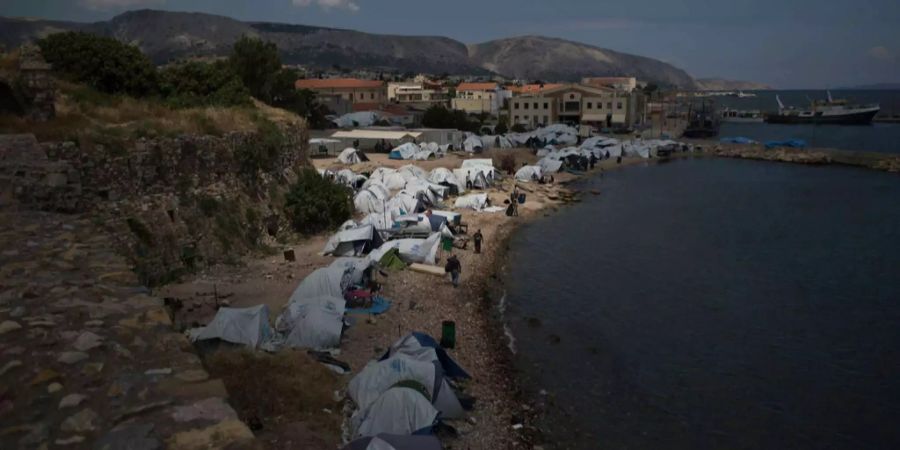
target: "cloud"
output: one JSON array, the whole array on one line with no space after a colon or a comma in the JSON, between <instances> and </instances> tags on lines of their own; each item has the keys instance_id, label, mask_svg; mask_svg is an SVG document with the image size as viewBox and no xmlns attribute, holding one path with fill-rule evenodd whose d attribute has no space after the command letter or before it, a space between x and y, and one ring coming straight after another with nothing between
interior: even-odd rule
<instances>
[{"instance_id":1,"label":"cloud","mask_svg":"<svg viewBox=\"0 0 900 450\"><path fill-rule=\"evenodd\" d=\"M631 19L621 18L597 18L593 19L574 20L565 22L566 29L585 30L618 30L635 28L643 24L641 22Z\"/></svg>"},{"instance_id":2,"label":"cloud","mask_svg":"<svg viewBox=\"0 0 900 450\"><path fill-rule=\"evenodd\" d=\"M358 4L351 0L291 0L295 6L306 7L316 4L321 8L325 10L336 9L344 9L353 12L357 12L360 8Z\"/></svg>"},{"instance_id":3,"label":"cloud","mask_svg":"<svg viewBox=\"0 0 900 450\"><path fill-rule=\"evenodd\" d=\"M80 0L81 5L93 10L106 10L125 9L144 6L155 6L164 4L166 0Z\"/></svg>"},{"instance_id":4,"label":"cloud","mask_svg":"<svg viewBox=\"0 0 900 450\"><path fill-rule=\"evenodd\" d=\"M884 46L876 46L869 49L866 53L872 58L883 61L892 62L896 60L895 54L888 48Z\"/></svg>"}]
</instances>

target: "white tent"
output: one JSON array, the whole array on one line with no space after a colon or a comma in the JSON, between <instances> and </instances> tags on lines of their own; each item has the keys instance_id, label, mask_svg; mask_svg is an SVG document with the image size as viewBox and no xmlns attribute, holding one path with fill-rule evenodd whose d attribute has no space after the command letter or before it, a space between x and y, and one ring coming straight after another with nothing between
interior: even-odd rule
<instances>
[{"instance_id":1,"label":"white tent","mask_svg":"<svg viewBox=\"0 0 900 450\"><path fill-rule=\"evenodd\" d=\"M348 394L360 409L366 409L373 403L385 392L399 382L407 380L414 381L424 386L432 400L432 404L441 412L442 417L452 419L461 417L465 412L455 393L444 378L439 364L429 361L422 361L410 358L402 354L398 354L394 357L381 361L373 361L367 364L350 382L347 389Z\"/></svg>"},{"instance_id":2,"label":"white tent","mask_svg":"<svg viewBox=\"0 0 900 450\"><path fill-rule=\"evenodd\" d=\"M482 151L484 147L482 140L477 136L473 134L468 136L463 143L464 150L469 153L477 153Z\"/></svg>"},{"instance_id":3,"label":"white tent","mask_svg":"<svg viewBox=\"0 0 900 450\"><path fill-rule=\"evenodd\" d=\"M342 151L339 155L337 159L340 162L344 164L357 164L368 160L365 154L358 150L352 147L348 147Z\"/></svg>"},{"instance_id":4,"label":"white tent","mask_svg":"<svg viewBox=\"0 0 900 450\"><path fill-rule=\"evenodd\" d=\"M455 208L467 208L472 209L478 211L482 210L486 205L488 197L486 193L480 193L478 194L472 194L460 197L457 198L455 202Z\"/></svg>"},{"instance_id":5,"label":"white tent","mask_svg":"<svg viewBox=\"0 0 900 450\"><path fill-rule=\"evenodd\" d=\"M240 344L255 348L273 337L273 333L269 323L268 309L266 305L259 305L248 308L235 308L223 307L218 310L214 318L207 326L193 329L189 331L190 341L217 339L236 344Z\"/></svg>"},{"instance_id":6,"label":"white tent","mask_svg":"<svg viewBox=\"0 0 900 450\"><path fill-rule=\"evenodd\" d=\"M516 172L515 177L517 180L524 181L536 181L540 179L542 175L542 170L541 166L534 165L532 166L523 166Z\"/></svg>"},{"instance_id":7,"label":"white tent","mask_svg":"<svg viewBox=\"0 0 900 450\"><path fill-rule=\"evenodd\" d=\"M370 245L380 246L381 242L380 236L376 233L374 225L366 224L358 226L354 223L352 228L344 229L339 231L330 238L323 249L323 253L338 256L358 256L368 250Z\"/></svg>"},{"instance_id":8,"label":"white tent","mask_svg":"<svg viewBox=\"0 0 900 450\"><path fill-rule=\"evenodd\" d=\"M439 413L423 394L410 388L398 386L390 389L383 393L365 410L360 409L350 418L352 437L374 436L383 433L409 435L421 430L432 427L437 421Z\"/></svg>"},{"instance_id":9,"label":"white tent","mask_svg":"<svg viewBox=\"0 0 900 450\"><path fill-rule=\"evenodd\" d=\"M353 274L349 277L351 284L359 284L363 281L365 272L375 263L368 258L364 257L337 257L328 267L333 267L340 268L344 270L351 269Z\"/></svg>"},{"instance_id":10,"label":"white tent","mask_svg":"<svg viewBox=\"0 0 900 450\"><path fill-rule=\"evenodd\" d=\"M420 208L421 202L414 194L401 190L386 203L386 211L390 213L392 219L397 217L416 213Z\"/></svg>"},{"instance_id":11,"label":"white tent","mask_svg":"<svg viewBox=\"0 0 900 450\"><path fill-rule=\"evenodd\" d=\"M332 120L338 128L360 127L368 127L374 125L379 120L379 116L376 112L369 111L357 112L345 114Z\"/></svg>"},{"instance_id":12,"label":"white tent","mask_svg":"<svg viewBox=\"0 0 900 450\"><path fill-rule=\"evenodd\" d=\"M474 158L470 159L463 160L460 167L463 168L468 168L481 167L485 166L493 168L493 160L489 158Z\"/></svg>"},{"instance_id":13,"label":"white tent","mask_svg":"<svg viewBox=\"0 0 900 450\"><path fill-rule=\"evenodd\" d=\"M415 155L420 152L419 146L413 143L408 142L401 145L391 150L389 154L389 159L409 160L414 159Z\"/></svg>"},{"instance_id":14,"label":"white tent","mask_svg":"<svg viewBox=\"0 0 900 450\"><path fill-rule=\"evenodd\" d=\"M453 170L453 174L460 180L464 180L465 186L471 185L472 188L479 189L486 189L490 187L490 183L485 176L483 171L476 167L474 168L462 168Z\"/></svg>"},{"instance_id":15,"label":"white tent","mask_svg":"<svg viewBox=\"0 0 900 450\"><path fill-rule=\"evenodd\" d=\"M348 169L340 169L335 176L335 180L336 182L354 189L360 188L367 180L366 176L359 174L357 174L352 171Z\"/></svg>"},{"instance_id":16,"label":"white tent","mask_svg":"<svg viewBox=\"0 0 900 450\"><path fill-rule=\"evenodd\" d=\"M465 192L465 180L461 180L450 170L446 168L440 167L432 170L427 179L432 183L443 185L448 185L454 187L456 191L455 194L460 194Z\"/></svg>"},{"instance_id":17,"label":"white tent","mask_svg":"<svg viewBox=\"0 0 900 450\"><path fill-rule=\"evenodd\" d=\"M337 300L344 301L336 298L330 300L329 304L340 305L334 309L325 306L313 304L300 304L286 309L283 315L289 311L293 315L291 328L284 342L286 346L296 348L309 348L319 350L326 350L338 347L343 327L344 304L340 304Z\"/></svg>"},{"instance_id":18,"label":"white tent","mask_svg":"<svg viewBox=\"0 0 900 450\"><path fill-rule=\"evenodd\" d=\"M408 181L412 179L427 179L427 172L423 169L419 167L412 164L407 164L396 170Z\"/></svg>"},{"instance_id":19,"label":"white tent","mask_svg":"<svg viewBox=\"0 0 900 450\"><path fill-rule=\"evenodd\" d=\"M371 185L367 186L372 180L369 180L364 184L363 189L354 196L354 206L357 211L364 214L384 213L385 205L387 201L387 197L382 190L385 187L376 187Z\"/></svg>"},{"instance_id":20,"label":"white tent","mask_svg":"<svg viewBox=\"0 0 900 450\"><path fill-rule=\"evenodd\" d=\"M314 271L299 283L289 299L288 304L298 302L305 298L332 297L343 298L344 290L349 286L352 273L347 270L336 267L324 267Z\"/></svg>"},{"instance_id":21,"label":"white tent","mask_svg":"<svg viewBox=\"0 0 900 450\"><path fill-rule=\"evenodd\" d=\"M486 148L502 148L500 149L510 148L514 147L513 143L508 137L501 135L485 135L481 139Z\"/></svg>"},{"instance_id":22,"label":"white tent","mask_svg":"<svg viewBox=\"0 0 900 450\"><path fill-rule=\"evenodd\" d=\"M552 157L545 157L538 161L537 166L541 167L542 173L555 173L560 171L563 163L559 160Z\"/></svg>"},{"instance_id":23,"label":"white tent","mask_svg":"<svg viewBox=\"0 0 900 450\"><path fill-rule=\"evenodd\" d=\"M434 265L440 244L441 233L433 233L426 239L401 239L389 241L369 254L369 258L373 261L377 262L382 258L387 251L393 248L397 248L402 259L408 263L422 263Z\"/></svg>"}]
</instances>

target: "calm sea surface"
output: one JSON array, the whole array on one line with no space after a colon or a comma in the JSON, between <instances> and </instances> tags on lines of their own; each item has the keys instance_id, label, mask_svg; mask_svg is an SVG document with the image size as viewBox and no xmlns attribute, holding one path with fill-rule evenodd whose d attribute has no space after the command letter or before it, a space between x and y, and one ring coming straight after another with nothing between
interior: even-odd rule
<instances>
[{"instance_id":1,"label":"calm sea surface","mask_svg":"<svg viewBox=\"0 0 900 450\"><path fill-rule=\"evenodd\" d=\"M625 169L581 181L580 189L597 189L602 193L524 227L513 237L507 270L506 318L515 337L518 363L527 386L535 393L544 388L552 402L545 424L550 447L617 449L900 449L900 207L900 175L839 167L812 167L737 160L696 159Z\"/></svg>"},{"instance_id":2,"label":"calm sea surface","mask_svg":"<svg viewBox=\"0 0 900 450\"><path fill-rule=\"evenodd\" d=\"M813 125L804 125L723 123L720 132L721 137L745 136L759 141L795 139L805 139L811 146L841 149L900 153L900 123L876 123L869 126ZM810 104L810 99L825 99L825 91L792 90L790 91L748 91L758 96L749 98L725 97L713 97L717 107L745 110L758 110L766 112L777 111L776 93L780 98L788 106L805 107ZM890 115L900 115L900 90L837 90L832 92L833 98L844 98L854 103L879 103L883 114Z\"/></svg>"}]
</instances>

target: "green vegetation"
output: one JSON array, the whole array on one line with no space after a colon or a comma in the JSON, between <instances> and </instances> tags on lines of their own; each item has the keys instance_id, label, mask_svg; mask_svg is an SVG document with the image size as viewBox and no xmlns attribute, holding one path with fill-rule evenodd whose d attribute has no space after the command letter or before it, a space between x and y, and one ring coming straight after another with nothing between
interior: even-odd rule
<instances>
[{"instance_id":1,"label":"green vegetation","mask_svg":"<svg viewBox=\"0 0 900 450\"><path fill-rule=\"evenodd\" d=\"M518 124L514 124L511 128L511 131L515 133L523 133L527 131L523 124L516 123Z\"/></svg>"},{"instance_id":2,"label":"green vegetation","mask_svg":"<svg viewBox=\"0 0 900 450\"><path fill-rule=\"evenodd\" d=\"M244 143L235 149L235 157L238 162L240 173L250 185L254 185L258 182L259 172L271 172L276 167L281 149L285 144L286 138L276 124L263 118L257 118L258 139Z\"/></svg>"},{"instance_id":3,"label":"green vegetation","mask_svg":"<svg viewBox=\"0 0 900 450\"><path fill-rule=\"evenodd\" d=\"M455 110L451 110L439 105L434 105L425 111L422 122L424 127L435 128L453 128L465 131L477 132L481 125L479 122L470 120L464 111Z\"/></svg>"},{"instance_id":4,"label":"green vegetation","mask_svg":"<svg viewBox=\"0 0 900 450\"><path fill-rule=\"evenodd\" d=\"M509 131L507 121L508 123L507 117L501 115L498 120L498 122L494 129L494 133L499 135L500 134L505 134Z\"/></svg>"},{"instance_id":5,"label":"green vegetation","mask_svg":"<svg viewBox=\"0 0 900 450\"><path fill-rule=\"evenodd\" d=\"M291 187L286 197L285 209L294 229L302 233L311 234L335 228L350 218L352 211L351 199L349 190L322 177L313 169L304 169L300 173L296 182Z\"/></svg>"},{"instance_id":6,"label":"green vegetation","mask_svg":"<svg viewBox=\"0 0 900 450\"><path fill-rule=\"evenodd\" d=\"M252 105L249 91L227 63L219 61L214 63L186 62L167 67L160 72L160 92L169 104L175 107L224 106L248 106Z\"/></svg>"},{"instance_id":7,"label":"green vegetation","mask_svg":"<svg viewBox=\"0 0 900 450\"><path fill-rule=\"evenodd\" d=\"M115 39L82 32L64 32L50 35L38 41L42 53L47 62L51 63L56 71L64 74L73 81L86 84L102 92L117 94L121 93L137 97L154 94L157 89L157 72L150 60L136 47L124 44Z\"/></svg>"}]
</instances>

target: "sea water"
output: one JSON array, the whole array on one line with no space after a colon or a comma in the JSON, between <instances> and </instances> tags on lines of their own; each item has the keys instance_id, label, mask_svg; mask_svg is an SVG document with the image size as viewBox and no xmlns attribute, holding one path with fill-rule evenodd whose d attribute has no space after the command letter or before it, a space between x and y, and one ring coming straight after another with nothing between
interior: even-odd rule
<instances>
[{"instance_id":1,"label":"sea water","mask_svg":"<svg viewBox=\"0 0 900 450\"><path fill-rule=\"evenodd\" d=\"M721 448L782 449L900 449L900 207L900 175L843 167L815 167L741 160L695 159L625 169L581 180L576 187L600 192L522 228L512 237L507 274L506 318L517 341L517 362L527 388L549 404L545 420L549 448L649 449L717 449Z\"/></svg>"}]
</instances>

